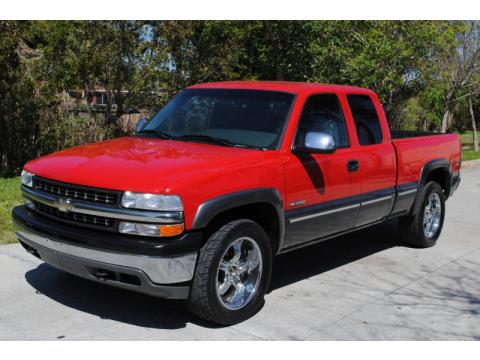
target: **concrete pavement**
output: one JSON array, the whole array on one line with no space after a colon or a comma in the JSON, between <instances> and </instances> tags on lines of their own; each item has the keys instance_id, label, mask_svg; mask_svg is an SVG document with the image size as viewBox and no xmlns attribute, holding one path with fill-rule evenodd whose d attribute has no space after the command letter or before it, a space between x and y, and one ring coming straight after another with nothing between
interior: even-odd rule
<instances>
[{"instance_id":1,"label":"concrete pavement","mask_svg":"<svg viewBox=\"0 0 480 360\"><path fill-rule=\"evenodd\" d=\"M97 284L63 273L43 263L27 253L17 244L0 246L0 340L223 340L260 340L264 339L323 340L480 340L480 165L463 170L461 187L448 202L444 229L437 245L429 249L415 249L398 245L398 223L393 221L282 256L276 259L271 289L260 312L246 322L230 327L218 327L194 318L184 308L182 302L157 299Z\"/></svg>"}]
</instances>

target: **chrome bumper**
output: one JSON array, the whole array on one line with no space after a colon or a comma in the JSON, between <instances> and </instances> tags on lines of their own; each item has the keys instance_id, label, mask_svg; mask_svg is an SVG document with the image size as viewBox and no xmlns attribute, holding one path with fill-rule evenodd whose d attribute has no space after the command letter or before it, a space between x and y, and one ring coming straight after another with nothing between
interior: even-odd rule
<instances>
[{"instance_id":1,"label":"chrome bumper","mask_svg":"<svg viewBox=\"0 0 480 360\"><path fill-rule=\"evenodd\" d=\"M196 262L197 254L194 253L171 257L155 257L143 255L108 252L78 246L54 240L36 232L32 229L17 224L16 235L19 239L34 247L39 246L43 249L47 249L62 255L67 255L82 259L119 267L124 267L139 270L145 274L152 283L157 284L174 284L188 281L193 278Z\"/></svg>"}]
</instances>

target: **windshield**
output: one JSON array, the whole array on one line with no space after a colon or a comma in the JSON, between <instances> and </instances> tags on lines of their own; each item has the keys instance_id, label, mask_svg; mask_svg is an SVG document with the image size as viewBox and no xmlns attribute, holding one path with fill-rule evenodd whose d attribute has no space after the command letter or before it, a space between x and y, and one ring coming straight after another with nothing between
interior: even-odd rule
<instances>
[{"instance_id":1,"label":"windshield","mask_svg":"<svg viewBox=\"0 0 480 360\"><path fill-rule=\"evenodd\" d=\"M271 149L278 145L293 101L294 95L288 93L269 91L216 89L190 89L182 92L176 96L154 116L141 133L179 140L216 143L220 145Z\"/></svg>"}]
</instances>

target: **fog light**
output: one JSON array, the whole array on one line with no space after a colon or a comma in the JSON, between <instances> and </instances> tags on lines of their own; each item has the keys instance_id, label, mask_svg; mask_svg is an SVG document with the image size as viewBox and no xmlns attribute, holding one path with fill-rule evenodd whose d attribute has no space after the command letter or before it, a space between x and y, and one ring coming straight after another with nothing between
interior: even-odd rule
<instances>
[{"instance_id":1,"label":"fog light","mask_svg":"<svg viewBox=\"0 0 480 360\"><path fill-rule=\"evenodd\" d=\"M33 202L28 198L24 198L24 202L26 207L31 210L34 210L35 208L35 206Z\"/></svg>"},{"instance_id":2,"label":"fog light","mask_svg":"<svg viewBox=\"0 0 480 360\"><path fill-rule=\"evenodd\" d=\"M167 225L151 224L138 223L128 222L119 222L119 232L121 233L138 235L147 236L160 236L165 237L178 235L182 233L184 229L184 225L182 224Z\"/></svg>"}]
</instances>

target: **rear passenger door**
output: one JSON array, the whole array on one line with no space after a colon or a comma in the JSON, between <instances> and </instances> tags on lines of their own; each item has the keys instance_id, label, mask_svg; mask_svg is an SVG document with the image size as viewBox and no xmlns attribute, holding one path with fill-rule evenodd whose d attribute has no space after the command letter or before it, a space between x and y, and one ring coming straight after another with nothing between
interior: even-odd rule
<instances>
[{"instance_id":1,"label":"rear passenger door","mask_svg":"<svg viewBox=\"0 0 480 360\"><path fill-rule=\"evenodd\" d=\"M359 94L349 94L347 99L357 136L357 141L354 159L358 164L358 169L352 173L352 186L354 193L359 194L359 200L361 205L357 221L355 226L360 226L380 220L390 213L395 199L396 165L395 151L388 136L385 116L378 100L374 102L369 95Z\"/></svg>"}]
</instances>

